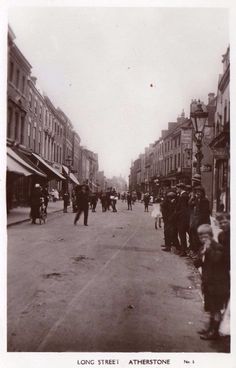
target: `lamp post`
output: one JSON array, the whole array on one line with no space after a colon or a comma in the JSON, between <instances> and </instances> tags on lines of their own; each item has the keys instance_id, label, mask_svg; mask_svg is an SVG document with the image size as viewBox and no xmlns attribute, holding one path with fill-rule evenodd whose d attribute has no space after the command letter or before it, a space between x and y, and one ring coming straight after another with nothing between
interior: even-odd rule
<instances>
[{"instance_id":1,"label":"lamp post","mask_svg":"<svg viewBox=\"0 0 236 368\"><path fill-rule=\"evenodd\" d=\"M202 150L202 141L204 136L204 132L205 126L208 116L208 112L203 111L201 102L198 99L197 107L190 115L194 131L194 136L196 144L197 150L197 154L196 152L195 156L197 160L197 164L196 168L197 174L201 174L201 164L203 157Z\"/></svg>"}]
</instances>

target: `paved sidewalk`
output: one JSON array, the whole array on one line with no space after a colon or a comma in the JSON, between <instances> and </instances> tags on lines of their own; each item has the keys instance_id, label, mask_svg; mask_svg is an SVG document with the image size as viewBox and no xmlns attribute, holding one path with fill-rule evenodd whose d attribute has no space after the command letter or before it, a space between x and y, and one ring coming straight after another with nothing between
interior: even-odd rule
<instances>
[{"instance_id":1,"label":"paved sidewalk","mask_svg":"<svg viewBox=\"0 0 236 368\"><path fill-rule=\"evenodd\" d=\"M30 212L30 207L19 207L12 209L8 215L7 216L7 227L25 222L30 220L29 216ZM60 200L56 202L49 202L47 212L49 213L48 214L60 211L64 210L63 209L63 202L64 201Z\"/></svg>"}]
</instances>

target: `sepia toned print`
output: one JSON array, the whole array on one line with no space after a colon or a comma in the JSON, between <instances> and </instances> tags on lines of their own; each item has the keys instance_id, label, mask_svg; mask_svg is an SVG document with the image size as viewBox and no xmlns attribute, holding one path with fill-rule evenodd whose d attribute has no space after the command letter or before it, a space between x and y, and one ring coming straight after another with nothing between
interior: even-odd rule
<instances>
[{"instance_id":1,"label":"sepia toned print","mask_svg":"<svg viewBox=\"0 0 236 368\"><path fill-rule=\"evenodd\" d=\"M7 52L7 158L6 181L7 233L7 352L13 352L162 353L230 353L230 105L230 50L228 30L228 13L227 9L173 8L55 8L12 8L9 12ZM169 365L167 356L162 359L139 364ZM100 364L120 365L117 357L114 361ZM91 365L81 359L76 365ZM196 15L200 22L189 21ZM22 24L27 21L29 26L27 30Z\"/></svg>"}]
</instances>

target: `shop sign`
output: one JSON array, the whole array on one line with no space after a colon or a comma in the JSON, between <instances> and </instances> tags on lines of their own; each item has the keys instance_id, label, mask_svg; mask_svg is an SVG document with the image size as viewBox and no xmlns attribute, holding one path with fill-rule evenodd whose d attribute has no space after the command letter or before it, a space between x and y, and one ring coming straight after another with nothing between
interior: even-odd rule
<instances>
[{"instance_id":1,"label":"shop sign","mask_svg":"<svg viewBox=\"0 0 236 368\"><path fill-rule=\"evenodd\" d=\"M220 147L218 148L212 148L213 154L216 159L225 159L227 158L229 154L228 150L224 147Z\"/></svg>"},{"instance_id":2,"label":"shop sign","mask_svg":"<svg viewBox=\"0 0 236 368\"><path fill-rule=\"evenodd\" d=\"M181 143L184 144L191 144L192 140L192 129L182 129L181 136Z\"/></svg>"}]
</instances>

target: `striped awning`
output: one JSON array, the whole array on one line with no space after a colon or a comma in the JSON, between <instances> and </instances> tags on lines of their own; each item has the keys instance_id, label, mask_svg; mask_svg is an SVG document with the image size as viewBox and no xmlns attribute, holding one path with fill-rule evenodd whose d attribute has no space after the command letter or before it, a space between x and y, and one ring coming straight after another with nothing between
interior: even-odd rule
<instances>
[{"instance_id":1,"label":"striped awning","mask_svg":"<svg viewBox=\"0 0 236 368\"><path fill-rule=\"evenodd\" d=\"M49 171L53 176L56 176L56 178L61 180L65 180L65 177L56 169L48 164L43 158L38 155L34 153L32 153L32 156L38 160L38 162L42 164L42 167Z\"/></svg>"},{"instance_id":2,"label":"striped awning","mask_svg":"<svg viewBox=\"0 0 236 368\"><path fill-rule=\"evenodd\" d=\"M7 155L7 171L18 175L28 176L32 175L32 172L31 172L26 168L11 157L12 156Z\"/></svg>"},{"instance_id":3,"label":"striped awning","mask_svg":"<svg viewBox=\"0 0 236 368\"><path fill-rule=\"evenodd\" d=\"M26 169L32 174L35 174L46 178L46 174L45 174L38 170L33 166L33 164L31 165L22 158L22 156L19 156L12 148L8 147L7 148L7 156L8 156L20 165L24 167Z\"/></svg>"}]
</instances>

